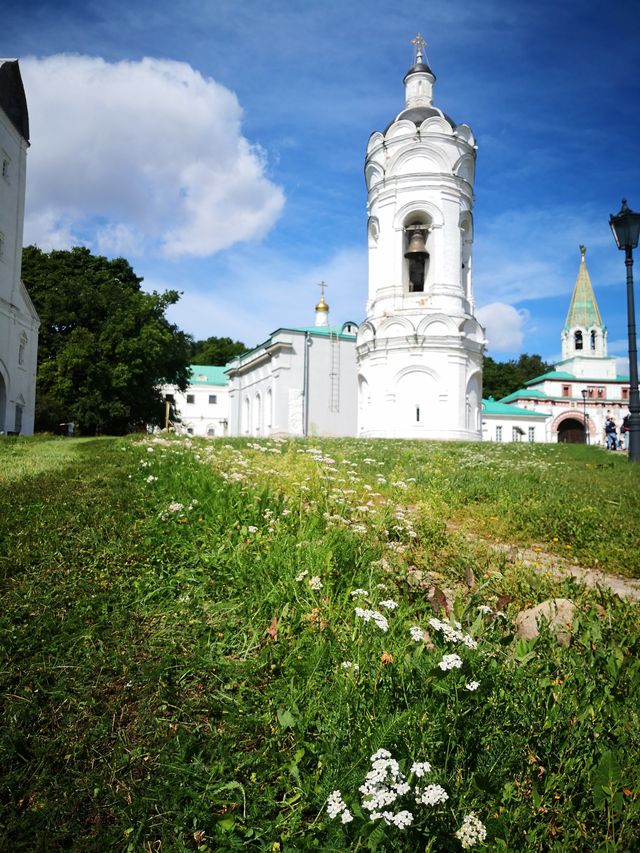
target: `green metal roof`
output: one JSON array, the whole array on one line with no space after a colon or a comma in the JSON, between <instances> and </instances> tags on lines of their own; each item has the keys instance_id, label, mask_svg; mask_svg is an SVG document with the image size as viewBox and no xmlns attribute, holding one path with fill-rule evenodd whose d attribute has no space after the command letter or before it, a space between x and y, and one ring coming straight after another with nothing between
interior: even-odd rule
<instances>
[{"instance_id":1,"label":"green metal roof","mask_svg":"<svg viewBox=\"0 0 640 853\"><path fill-rule=\"evenodd\" d=\"M330 335L335 335L340 338L351 339L356 337L356 333L348 333L342 332L342 326L338 327L318 326L307 327L288 329L282 329L285 331L293 331L312 334L326 337Z\"/></svg>"},{"instance_id":2,"label":"green metal roof","mask_svg":"<svg viewBox=\"0 0 640 853\"><path fill-rule=\"evenodd\" d=\"M224 374L225 366L199 365L191 365L191 374L190 385L227 385L229 381L228 377Z\"/></svg>"},{"instance_id":3,"label":"green metal roof","mask_svg":"<svg viewBox=\"0 0 640 853\"><path fill-rule=\"evenodd\" d=\"M575 375L562 371L551 371L534 378L526 382L525 385L527 386L550 379L561 380L581 381Z\"/></svg>"},{"instance_id":4,"label":"green metal roof","mask_svg":"<svg viewBox=\"0 0 640 853\"><path fill-rule=\"evenodd\" d=\"M482 401L482 410L484 414L491 415L498 415L516 417L521 417L548 418L547 414L533 411L506 404L503 400L497 402L491 397Z\"/></svg>"},{"instance_id":5,"label":"green metal roof","mask_svg":"<svg viewBox=\"0 0 640 853\"><path fill-rule=\"evenodd\" d=\"M530 389L526 388L524 389L520 389L502 398L499 402L504 403L508 403L513 400L521 398L534 399L541 399L548 400L553 398L542 391L535 389Z\"/></svg>"},{"instance_id":6,"label":"green metal roof","mask_svg":"<svg viewBox=\"0 0 640 853\"><path fill-rule=\"evenodd\" d=\"M602 327L602 322L590 278L586 266L585 258L586 248L581 245L581 260L578 274L564 328L568 330L575 327L590 328L594 326Z\"/></svg>"}]
</instances>

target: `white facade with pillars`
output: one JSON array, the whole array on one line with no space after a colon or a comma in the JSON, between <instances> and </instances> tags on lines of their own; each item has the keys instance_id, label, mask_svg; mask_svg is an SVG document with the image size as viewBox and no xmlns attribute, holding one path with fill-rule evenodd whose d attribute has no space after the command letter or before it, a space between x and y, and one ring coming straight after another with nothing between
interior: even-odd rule
<instances>
[{"instance_id":1,"label":"white facade with pillars","mask_svg":"<svg viewBox=\"0 0 640 853\"><path fill-rule=\"evenodd\" d=\"M431 102L434 75L423 61L419 44L415 63L405 77L406 106L383 133L375 132L368 142L365 164L368 204L369 287L365 321L360 325L357 338L359 400L358 435L414 438L481 439L482 358L485 342L484 331L475 317L471 274L473 229L472 219L475 142L469 126L457 125ZM406 254L416 229L420 232L424 250L412 269Z\"/></svg>"}]
</instances>

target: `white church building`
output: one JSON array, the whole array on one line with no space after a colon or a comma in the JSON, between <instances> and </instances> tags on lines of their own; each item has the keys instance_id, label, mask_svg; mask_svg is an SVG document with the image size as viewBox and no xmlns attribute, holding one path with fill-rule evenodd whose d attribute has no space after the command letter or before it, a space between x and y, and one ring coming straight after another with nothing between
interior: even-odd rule
<instances>
[{"instance_id":1,"label":"white church building","mask_svg":"<svg viewBox=\"0 0 640 853\"><path fill-rule=\"evenodd\" d=\"M33 433L35 407L35 391L39 321L36 311L22 282L21 275L26 179L26 155L29 144L29 124L26 98L17 60L0 60L0 156L1 164L0 187L0 434L12 433L29 435Z\"/></svg>"},{"instance_id":2,"label":"white church building","mask_svg":"<svg viewBox=\"0 0 640 853\"><path fill-rule=\"evenodd\" d=\"M382 132L372 133L366 150L365 173L368 195L369 286L365 320L358 329L357 343L359 397L358 436L479 440L481 436L482 359L485 345L484 331L475 316L472 284L473 198L476 146L470 127L457 123L433 104L434 74L423 57L424 40L417 36L415 62L404 77L405 105Z\"/></svg>"},{"instance_id":3,"label":"white church building","mask_svg":"<svg viewBox=\"0 0 640 853\"><path fill-rule=\"evenodd\" d=\"M231 435L277 436L355 436L357 420L357 394L355 345L357 325L351 321L334 328L329 323L329 308L323 293L316 309L315 325L301 328L281 328L273 332L268 339L252 350L236 358L227 365L226 373L229 378L229 431Z\"/></svg>"},{"instance_id":4,"label":"white church building","mask_svg":"<svg viewBox=\"0 0 640 853\"><path fill-rule=\"evenodd\" d=\"M616 358L607 355L607 330L602 320L585 260L586 247L580 246L580 265L567 316L561 334L563 359L555 365L555 370L534 378L519 389L498 401L502 406L516 407L531 414L546 415L544 441L599 444L604 444L604 422L607 417L612 417L618 428L628 411L629 397L629 377L617 375ZM496 413L489 406L483 417L485 438L491 440L509 440Z\"/></svg>"},{"instance_id":5,"label":"white church building","mask_svg":"<svg viewBox=\"0 0 640 853\"><path fill-rule=\"evenodd\" d=\"M562 335L563 358L554 371L533 379L502 400L482 399L482 361L486 342L483 328L476 318L472 284L473 194L476 148L471 128L457 123L433 103L435 76L424 58L424 40L415 38L415 61L404 78L404 106L383 131L371 134L365 156L369 280L364 322L331 325L323 290L313 326L277 329L261 344L216 371L226 382L227 420L214 426L208 410L198 426L193 415L199 384L194 380L181 404L182 428L195 434L249 436L349 436L480 440L502 442L602 442L604 421L610 415L619 425L628 408L629 380L616 374L616 359L607 355L607 331L602 322L585 261L586 248L582 247L579 271ZM206 367L193 367L204 375Z\"/></svg>"}]
</instances>

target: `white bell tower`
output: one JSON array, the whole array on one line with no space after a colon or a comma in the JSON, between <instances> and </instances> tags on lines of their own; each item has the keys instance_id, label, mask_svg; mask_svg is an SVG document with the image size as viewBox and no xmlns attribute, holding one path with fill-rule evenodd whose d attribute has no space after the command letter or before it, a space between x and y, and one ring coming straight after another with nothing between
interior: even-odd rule
<instances>
[{"instance_id":1,"label":"white bell tower","mask_svg":"<svg viewBox=\"0 0 640 853\"><path fill-rule=\"evenodd\" d=\"M475 317L471 277L473 229L472 209L476 146L470 127L458 124L431 103L435 77L423 55L424 41L419 34L413 41L416 60L405 76L405 107L382 132L372 133L366 150L365 173L368 195L369 288L365 322L358 328L357 345L359 392L358 435L365 436L480 440L481 434L482 357L485 343L484 331Z\"/></svg>"}]
</instances>

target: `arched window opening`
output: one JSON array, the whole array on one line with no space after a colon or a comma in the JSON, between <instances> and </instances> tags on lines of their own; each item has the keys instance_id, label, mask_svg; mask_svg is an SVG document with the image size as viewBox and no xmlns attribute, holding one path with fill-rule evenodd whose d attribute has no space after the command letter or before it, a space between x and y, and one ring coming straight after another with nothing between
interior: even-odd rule
<instances>
[{"instance_id":1,"label":"arched window opening","mask_svg":"<svg viewBox=\"0 0 640 853\"><path fill-rule=\"evenodd\" d=\"M590 345L591 351L595 351L596 349L597 334L595 330L591 330L590 335Z\"/></svg>"},{"instance_id":2,"label":"arched window opening","mask_svg":"<svg viewBox=\"0 0 640 853\"><path fill-rule=\"evenodd\" d=\"M430 254L428 246L431 227L425 216L418 216L412 217L404 225L404 250L403 254L406 262L406 277L409 293L420 293L425 291L428 277L430 262Z\"/></svg>"},{"instance_id":3,"label":"arched window opening","mask_svg":"<svg viewBox=\"0 0 640 853\"><path fill-rule=\"evenodd\" d=\"M576 350L583 350L583 338L582 331L579 330L574 333L574 344Z\"/></svg>"}]
</instances>

